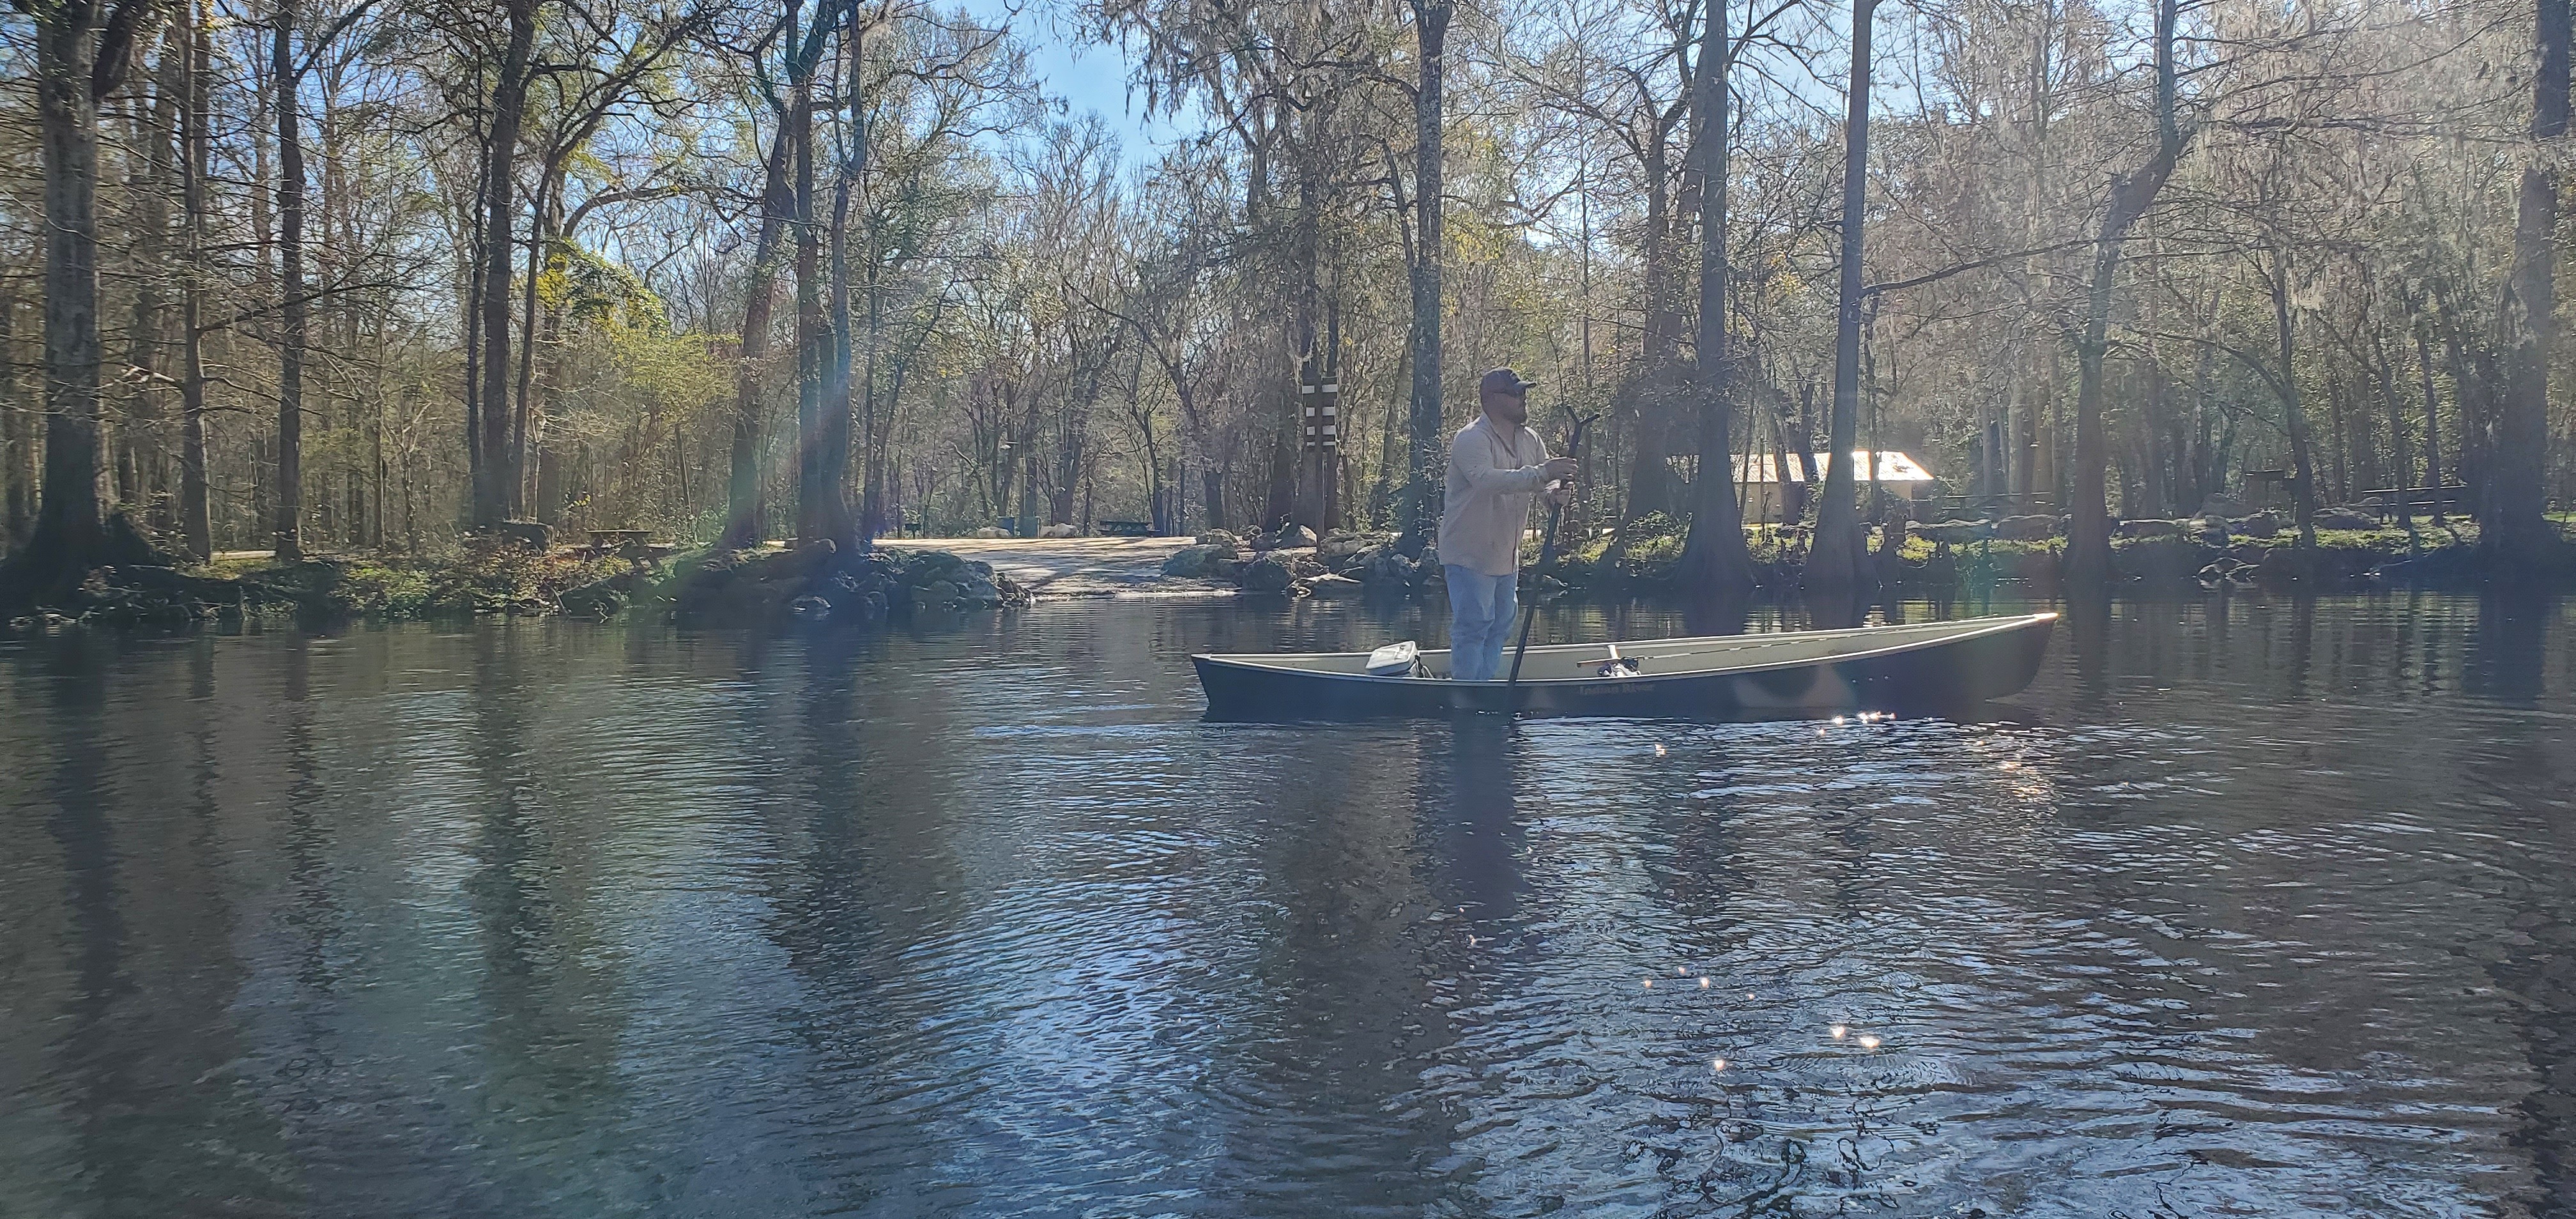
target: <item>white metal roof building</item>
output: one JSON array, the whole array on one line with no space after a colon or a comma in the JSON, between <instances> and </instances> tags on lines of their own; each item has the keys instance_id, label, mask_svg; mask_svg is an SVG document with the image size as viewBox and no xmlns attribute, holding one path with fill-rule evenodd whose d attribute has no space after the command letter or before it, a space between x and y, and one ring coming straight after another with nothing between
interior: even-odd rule
<instances>
[{"instance_id":1,"label":"white metal roof building","mask_svg":"<svg viewBox=\"0 0 2576 1219\"><path fill-rule=\"evenodd\" d=\"M1782 514L1780 475L1785 465L1789 483L1802 483L1806 480L1795 456L1739 454L1736 463L1736 481L1743 490L1743 514L1748 523L1778 520ZM1866 484L1868 471L1873 465L1883 493L1913 500L1933 494L1934 477L1907 454L1892 450L1877 451L1855 450L1851 455Z\"/></svg>"},{"instance_id":2,"label":"white metal roof building","mask_svg":"<svg viewBox=\"0 0 2576 1219\"><path fill-rule=\"evenodd\" d=\"M1738 455L1736 481L1740 483L1772 483L1778 481L1781 467L1785 465L1790 483L1805 481L1799 462L1793 455L1784 460L1772 453ZM1886 449L1875 454L1876 478L1883 484L1927 484L1933 481L1933 476L1905 453ZM1868 481L1867 471L1873 456L1869 450L1854 450L1851 455L1854 462L1863 468L1861 481ZM1894 493L1910 495L1914 492L1900 490Z\"/></svg>"}]
</instances>

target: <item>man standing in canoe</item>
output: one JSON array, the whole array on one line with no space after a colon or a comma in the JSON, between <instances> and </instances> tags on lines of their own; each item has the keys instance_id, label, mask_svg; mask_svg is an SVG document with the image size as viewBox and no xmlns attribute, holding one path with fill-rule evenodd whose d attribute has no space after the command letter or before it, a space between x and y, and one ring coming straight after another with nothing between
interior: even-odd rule
<instances>
[{"instance_id":1,"label":"man standing in canoe","mask_svg":"<svg viewBox=\"0 0 2576 1219\"><path fill-rule=\"evenodd\" d=\"M1436 544L1452 609L1451 677L1456 680L1493 680L1501 675L1502 655L1517 613L1519 550L1534 498L1543 493L1559 505L1571 500L1576 463L1570 458L1550 457L1542 439L1526 426L1529 383L1508 368L1496 368L1482 376L1479 387L1481 417L1454 437L1449 451L1445 503Z\"/></svg>"}]
</instances>

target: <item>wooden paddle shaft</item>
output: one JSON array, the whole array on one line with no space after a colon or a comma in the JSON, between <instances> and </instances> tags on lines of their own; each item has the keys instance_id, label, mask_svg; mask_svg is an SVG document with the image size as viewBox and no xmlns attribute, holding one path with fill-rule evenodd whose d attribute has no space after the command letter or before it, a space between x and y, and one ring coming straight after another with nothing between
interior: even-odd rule
<instances>
[{"instance_id":1,"label":"wooden paddle shaft","mask_svg":"<svg viewBox=\"0 0 2576 1219\"><path fill-rule=\"evenodd\" d=\"M1533 622L1536 599L1534 595L1522 609L1522 620L1507 682L1507 689L1516 689ZM1538 566L1542 571L1553 563L1558 530L1564 513L1564 504L1553 504ZM1567 457L1578 461L1583 432L1598 415L1580 417L1574 421L1569 438Z\"/></svg>"}]
</instances>

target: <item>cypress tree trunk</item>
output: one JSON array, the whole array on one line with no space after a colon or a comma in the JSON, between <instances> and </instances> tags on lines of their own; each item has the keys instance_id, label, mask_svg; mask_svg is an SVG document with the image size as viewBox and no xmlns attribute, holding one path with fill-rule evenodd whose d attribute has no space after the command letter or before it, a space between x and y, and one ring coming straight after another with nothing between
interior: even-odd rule
<instances>
[{"instance_id":1,"label":"cypress tree trunk","mask_svg":"<svg viewBox=\"0 0 2576 1219\"><path fill-rule=\"evenodd\" d=\"M1414 558L1437 536L1446 466L1441 336L1442 308L1444 153L1443 69L1446 31L1454 10L1449 0L1413 0L1420 77L1414 98L1417 143L1415 250L1408 272L1412 311L1409 471L1405 491L1405 516L1401 549Z\"/></svg>"},{"instance_id":2,"label":"cypress tree trunk","mask_svg":"<svg viewBox=\"0 0 2576 1219\"><path fill-rule=\"evenodd\" d=\"M794 87L790 103L790 123L794 132L795 265L798 409L796 504L797 538L800 547L830 535L822 504L824 477L821 428L825 336L822 318L821 235L815 222L811 82L801 78Z\"/></svg>"},{"instance_id":3,"label":"cypress tree trunk","mask_svg":"<svg viewBox=\"0 0 2576 1219\"><path fill-rule=\"evenodd\" d=\"M159 527L169 526L167 442L161 405L162 358L167 322L164 272L168 264L170 227L168 188L175 175L173 137L186 53L181 33L174 29L166 39L153 75L153 99L136 136L144 155L141 168L131 181L133 242L131 262L134 284L127 338L128 390L117 435L118 501L129 513L138 508Z\"/></svg>"},{"instance_id":4,"label":"cypress tree trunk","mask_svg":"<svg viewBox=\"0 0 2576 1219\"><path fill-rule=\"evenodd\" d=\"M2504 386L2497 406L2480 547L2495 575L2513 578L2529 577L2555 557L2559 539L2544 516L2549 367L2556 336L2554 281L2559 190L2550 164L2569 121L2571 18L2569 0L2538 0L2532 141L2521 175L2512 265L2503 309L2510 346L2505 353Z\"/></svg>"},{"instance_id":5,"label":"cypress tree trunk","mask_svg":"<svg viewBox=\"0 0 2576 1219\"><path fill-rule=\"evenodd\" d=\"M832 253L834 289L836 398L842 460L838 496L847 534L861 546L871 544L887 512L887 466L883 452L892 419L879 420L877 375L883 331L883 293L878 268L882 264L870 245L864 379L854 372L855 324L849 297L848 214L853 189L868 178L871 134L865 92L864 32L853 13L849 32L844 104L849 112L848 150L839 177L832 232ZM847 471L853 421L853 380L865 417L857 432L860 474L856 514L852 515Z\"/></svg>"},{"instance_id":6,"label":"cypress tree trunk","mask_svg":"<svg viewBox=\"0 0 2576 1219\"><path fill-rule=\"evenodd\" d=\"M476 527L491 527L504 521L521 472L512 457L511 274L515 212L515 169L533 48L537 0L505 0L509 32L492 97L492 117L483 178L482 252L485 269L480 285L480 439L469 518Z\"/></svg>"},{"instance_id":7,"label":"cypress tree trunk","mask_svg":"<svg viewBox=\"0 0 2576 1219\"><path fill-rule=\"evenodd\" d=\"M2414 328L2414 333L2420 384L2424 405L2426 464L2426 485L2436 490L2433 506L2435 524L2446 524L2447 511L2440 497L2440 489L2447 484L2442 472L2438 400L2435 391L2427 326L2419 322Z\"/></svg>"},{"instance_id":8,"label":"cypress tree trunk","mask_svg":"<svg viewBox=\"0 0 2576 1219\"><path fill-rule=\"evenodd\" d=\"M2390 458L2395 473L2389 484L2396 492L2395 515L2400 526L2412 533L2414 527L2410 499L2405 493L2413 484L2412 456L2406 440L2404 410L2385 348L2384 334L2374 329L2371 342L2375 374L2385 405L2390 433Z\"/></svg>"},{"instance_id":9,"label":"cypress tree trunk","mask_svg":"<svg viewBox=\"0 0 2576 1219\"><path fill-rule=\"evenodd\" d=\"M791 143L788 124L783 121L772 142L766 166L759 227L751 265L739 351L729 453L727 524L720 544L729 548L747 547L758 541L762 532L758 453L759 435L759 365L768 353L779 251L792 202L788 178Z\"/></svg>"},{"instance_id":10,"label":"cypress tree trunk","mask_svg":"<svg viewBox=\"0 0 2576 1219\"><path fill-rule=\"evenodd\" d=\"M1624 542L1625 523L1654 512L1677 518L1682 512L1680 480L1670 461L1674 447L1671 425L1676 406L1681 319L1676 298L1679 278L1673 216L1674 175L1663 124L1649 124L1639 157L1644 214L1639 252L1643 323L1639 358L1617 392L1632 441L1621 521Z\"/></svg>"},{"instance_id":11,"label":"cypress tree trunk","mask_svg":"<svg viewBox=\"0 0 2576 1219\"><path fill-rule=\"evenodd\" d=\"M1704 596L1738 595L1754 584L1735 487L1730 428L1735 368L1727 325L1726 296L1730 267L1727 206L1731 48L1724 0L1711 0L1701 39L1693 104L1695 127L1691 146L1700 176L1701 227L1699 320L1696 344L1699 454L1692 515L1682 561L1682 577L1690 588Z\"/></svg>"},{"instance_id":12,"label":"cypress tree trunk","mask_svg":"<svg viewBox=\"0 0 2576 1219\"><path fill-rule=\"evenodd\" d=\"M1856 441L1859 388L1859 347L1863 302L1862 262L1865 208L1869 94L1872 74L1870 28L1877 0L1854 0L1847 108L1835 362L1826 469L1815 535L1804 572L1805 588L1829 594L1856 592L1870 577L1853 499L1857 480L1851 457Z\"/></svg>"},{"instance_id":13,"label":"cypress tree trunk","mask_svg":"<svg viewBox=\"0 0 2576 1219\"><path fill-rule=\"evenodd\" d=\"M287 563L301 560L301 475L302 375L307 343L307 307L303 269L304 171L299 117L300 73L294 59L293 36L297 15L297 0L280 0L273 14L271 62L279 156L279 177L277 189L281 278L279 284L281 318L276 497L274 527L276 558Z\"/></svg>"},{"instance_id":14,"label":"cypress tree trunk","mask_svg":"<svg viewBox=\"0 0 2576 1219\"><path fill-rule=\"evenodd\" d=\"M14 291L0 291L0 550L13 550L24 543L34 523L36 487L34 411L23 400L24 387L18 364L15 321L17 301Z\"/></svg>"},{"instance_id":15,"label":"cypress tree trunk","mask_svg":"<svg viewBox=\"0 0 2576 1219\"><path fill-rule=\"evenodd\" d=\"M1028 411L1022 423L1021 440L1013 452L1020 465L1015 513L1015 536L1030 537L1037 531L1039 464L1035 442L1038 431L1035 394L1032 390Z\"/></svg>"},{"instance_id":16,"label":"cypress tree trunk","mask_svg":"<svg viewBox=\"0 0 2576 1219\"><path fill-rule=\"evenodd\" d=\"M2347 460L2351 431L2345 415L2342 380L2330 366L2326 376L2325 395L2329 417L2331 444L2329 454L2335 481L2332 487L2332 496L2338 503L2349 502L2350 473Z\"/></svg>"},{"instance_id":17,"label":"cypress tree trunk","mask_svg":"<svg viewBox=\"0 0 2576 1219\"><path fill-rule=\"evenodd\" d=\"M858 534L851 507L851 452L853 429L853 324L848 282L847 233L852 180L846 167L836 183L828 236L830 275L827 325L828 348L821 444L823 533L844 548L856 542Z\"/></svg>"},{"instance_id":18,"label":"cypress tree trunk","mask_svg":"<svg viewBox=\"0 0 2576 1219\"><path fill-rule=\"evenodd\" d=\"M544 270L546 253L556 239L562 166L558 161L543 165L531 201L525 268L520 287L520 345L514 373L515 395L509 423L509 465L519 475L507 485L506 515L513 520L540 516L531 501L537 497L530 489L530 476L544 477L530 458L544 422L537 410L536 350L553 345L557 318L549 311L542 329L539 324L539 283Z\"/></svg>"},{"instance_id":19,"label":"cypress tree trunk","mask_svg":"<svg viewBox=\"0 0 2576 1219\"><path fill-rule=\"evenodd\" d=\"M153 557L129 531L112 553L99 493L101 360L95 200L98 163L98 99L115 88L148 5L142 0L118 0L110 7L93 0L55 0L29 6L37 52L35 87L44 177L44 408L47 413L43 488L33 531L0 571L0 605L14 608L46 603L65 593L97 562L143 562Z\"/></svg>"},{"instance_id":20,"label":"cypress tree trunk","mask_svg":"<svg viewBox=\"0 0 2576 1219\"><path fill-rule=\"evenodd\" d=\"M2275 387L2282 400L2293 460L2295 518L2302 550L2311 552L2315 545L2314 517L2316 506L2314 461L2309 427L2297 383L2294 360L2294 330L2288 303L2289 268L2285 252L2275 249L2269 287L2274 314L2280 363L2280 379Z\"/></svg>"},{"instance_id":21,"label":"cypress tree trunk","mask_svg":"<svg viewBox=\"0 0 2576 1219\"><path fill-rule=\"evenodd\" d=\"M2106 495L2107 452L2103 407L2107 327L2115 278L2126 238L2168 182L2186 138L2176 116L2176 88L2173 44L2179 0L2158 0L2155 43L2158 137L2156 150L2138 170L2115 178L2096 241L2084 329L2078 343L2078 390L2073 498L2065 571L2068 588L2089 591L2107 588L2112 575Z\"/></svg>"},{"instance_id":22,"label":"cypress tree trunk","mask_svg":"<svg viewBox=\"0 0 2576 1219\"><path fill-rule=\"evenodd\" d=\"M99 488L100 360L95 202L99 118L90 80L98 51L96 4L66 3L39 8L37 86L45 178L44 408L47 420L43 486L34 551L49 543L72 556L97 548L104 538Z\"/></svg>"},{"instance_id":23,"label":"cypress tree trunk","mask_svg":"<svg viewBox=\"0 0 2576 1219\"><path fill-rule=\"evenodd\" d=\"M190 555L202 563L211 557L212 546L206 462L205 399L206 382L203 358L203 310L205 294L207 221L205 180L210 150L210 24L205 0L195 0L190 17L186 97L182 120L186 128L181 151L184 225L187 259L183 304L182 438L179 516L183 544Z\"/></svg>"}]
</instances>

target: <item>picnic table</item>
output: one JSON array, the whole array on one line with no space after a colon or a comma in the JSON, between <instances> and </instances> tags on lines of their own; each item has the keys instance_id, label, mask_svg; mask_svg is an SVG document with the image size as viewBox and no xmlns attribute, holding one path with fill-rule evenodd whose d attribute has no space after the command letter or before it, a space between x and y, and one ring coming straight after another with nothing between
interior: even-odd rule
<instances>
[{"instance_id":1,"label":"picnic table","mask_svg":"<svg viewBox=\"0 0 2576 1219\"><path fill-rule=\"evenodd\" d=\"M2364 492L2364 502L2370 504L2383 522L2393 515L2399 503L2403 502L2411 513L2417 511L2452 512L2465 502L2468 490L2464 484L2435 487L2389 488Z\"/></svg>"},{"instance_id":2,"label":"picnic table","mask_svg":"<svg viewBox=\"0 0 2576 1219\"><path fill-rule=\"evenodd\" d=\"M1126 520L1101 520L1099 524L1099 531L1103 536L1122 537L1146 537L1154 535L1151 522Z\"/></svg>"},{"instance_id":3,"label":"picnic table","mask_svg":"<svg viewBox=\"0 0 2576 1219\"><path fill-rule=\"evenodd\" d=\"M593 529L588 531L589 545L578 549L588 557L604 557L615 554L622 554L634 558L647 558L658 557L650 543L651 531L628 529Z\"/></svg>"}]
</instances>

